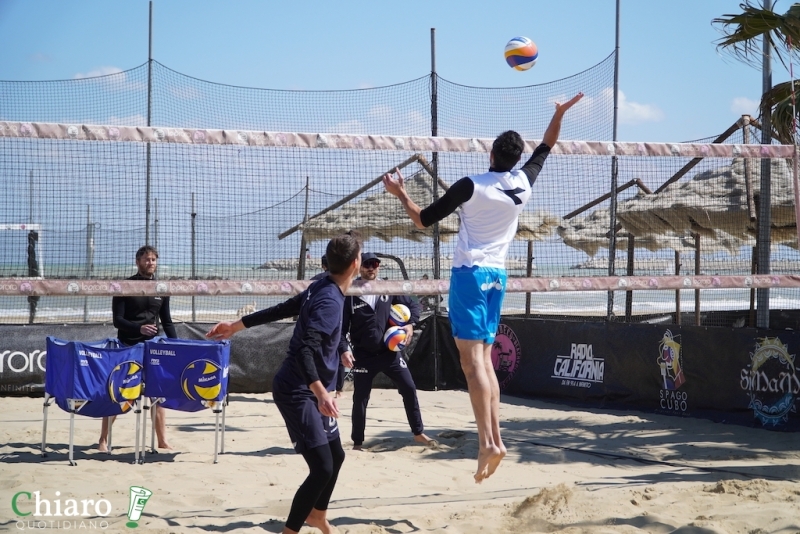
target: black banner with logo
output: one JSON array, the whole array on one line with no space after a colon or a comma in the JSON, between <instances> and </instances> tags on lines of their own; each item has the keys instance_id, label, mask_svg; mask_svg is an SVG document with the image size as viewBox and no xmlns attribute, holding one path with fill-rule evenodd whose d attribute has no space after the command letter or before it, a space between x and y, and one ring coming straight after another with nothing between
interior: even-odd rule
<instances>
[{"instance_id":1,"label":"black banner with logo","mask_svg":"<svg viewBox=\"0 0 800 534\"><path fill-rule=\"evenodd\" d=\"M50 336L69 341L96 341L115 336L117 331L108 325L0 325L0 395L43 395L46 363L46 337ZM295 324L279 322L244 330L236 334L232 340L228 387L230 392L241 393L262 393L271 391L272 378L285 357ZM184 339L204 339L205 333L214 325L204 324L176 323L177 335Z\"/></svg>"},{"instance_id":2,"label":"black banner with logo","mask_svg":"<svg viewBox=\"0 0 800 534\"><path fill-rule=\"evenodd\" d=\"M550 399L601 407L627 408L681 416L698 417L781 430L800 431L800 374L795 370L800 349L800 332L785 330L766 330L594 322L574 322L506 317L500 326L491 354L503 394ZM45 338L49 335L66 340L93 341L113 336L115 331L108 325L0 325L0 395L40 395L43 391L46 356ZM295 323L274 323L238 332L231 342L230 393L261 393L271 391L272 378L285 356ZM450 389L467 387L446 316L437 319L438 354L433 354L433 317L426 318L419 327L412 346L405 352L418 389ZM179 338L200 340L211 324L177 324ZM393 387L388 381L376 381L375 387Z\"/></svg>"},{"instance_id":3,"label":"black banner with logo","mask_svg":"<svg viewBox=\"0 0 800 534\"><path fill-rule=\"evenodd\" d=\"M800 431L800 377L796 369L796 354L800 352L800 333L791 331L715 328L689 326L557 321L507 318L500 327L493 351L493 359L503 393L528 397L558 399L599 406L628 408L680 416L699 417L778 430Z\"/></svg>"}]
</instances>

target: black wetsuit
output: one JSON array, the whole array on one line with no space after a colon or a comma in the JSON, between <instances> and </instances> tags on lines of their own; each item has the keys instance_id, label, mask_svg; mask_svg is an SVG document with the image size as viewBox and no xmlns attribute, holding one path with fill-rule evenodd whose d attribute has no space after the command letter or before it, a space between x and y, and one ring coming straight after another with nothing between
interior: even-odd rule
<instances>
[{"instance_id":1,"label":"black wetsuit","mask_svg":"<svg viewBox=\"0 0 800 534\"><path fill-rule=\"evenodd\" d=\"M157 318L159 319L167 338L177 338L176 330L172 320L169 305L169 296L128 296L126 297L112 297L112 304L113 324L118 330L118 340L127 345L133 345L153 338L155 336L144 336L140 330L141 326L147 324L157 324ZM152 280L137 274L127 280Z\"/></svg>"}]
</instances>

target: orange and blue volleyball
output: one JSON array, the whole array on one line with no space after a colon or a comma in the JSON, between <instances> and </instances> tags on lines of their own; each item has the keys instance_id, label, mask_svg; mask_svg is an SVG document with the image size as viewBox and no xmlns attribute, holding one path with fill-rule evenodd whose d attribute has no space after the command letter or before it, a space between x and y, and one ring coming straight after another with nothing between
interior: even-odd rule
<instances>
[{"instance_id":1,"label":"orange and blue volleyball","mask_svg":"<svg viewBox=\"0 0 800 534\"><path fill-rule=\"evenodd\" d=\"M397 352L402 351L405 347L405 343L407 335L403 328L396 326L391 326L386 331L384 335L384 343L389 350Z\"/></svg>"},{"instance_id":2,"label":"orange and blue volleyball","mask_svg":"<svg viewBox=\"0 0 800 534\"><path fill-rule=\"evenodd\" d=\"M522 71L530 69L535 64L538 57L538 49L535 43L527 37L515 37L508 42L505 48L505 57L508 65L517 70Z\"/></svg>"}]
</instances>

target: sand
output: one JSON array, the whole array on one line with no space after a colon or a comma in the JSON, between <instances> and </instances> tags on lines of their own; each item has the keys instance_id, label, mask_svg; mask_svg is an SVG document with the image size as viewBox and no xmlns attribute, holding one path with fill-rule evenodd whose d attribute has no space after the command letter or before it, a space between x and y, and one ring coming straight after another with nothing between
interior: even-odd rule
<instances>
[{"instance_id":1,"label":"sand","mask_svg":"<svg viewBox=\"0 0 800 534\"><path fill-rule=\"evenodd\" d=\"M800 435L636 412L590 410L503 396L501 408L502 430L509 453L494 476L477 486L473 480L477 454L476 429L466 391L418 392L427 433L440 443L435 449L412 442L399 395L393 390L374 390L369 409L365 450L351 452L350 427L351 392L342 399L340 425L347 456L328 514L340 533L624 533L800 533ZM0 429L0 531L65 532L134 532L126 527L130 486L139 485L153 491L135 531L151 533L186 532L280 532L294 494L307 472L302 458L293 453L282 421L270 395L233 394L228 408L225 453L213 464L213 413L168 412L168 436L177 450L147 456L145 464L133 465L134 416L125 415L116 422L111 455L95 450L100 420L75 417L76 467L67 463L69 414L51 407L48 428L48 457L40 457L42 401L35 398L3 398ZM41 499L61 500L63 513L68 500L104 499L110 503L109 514L86 517L16 517L10 505L13 496L28 491L17 498L19 512L34 512L33 495L38 490ZM302 533L319 532L304 526Z\"/></svg>"}]
</instances>

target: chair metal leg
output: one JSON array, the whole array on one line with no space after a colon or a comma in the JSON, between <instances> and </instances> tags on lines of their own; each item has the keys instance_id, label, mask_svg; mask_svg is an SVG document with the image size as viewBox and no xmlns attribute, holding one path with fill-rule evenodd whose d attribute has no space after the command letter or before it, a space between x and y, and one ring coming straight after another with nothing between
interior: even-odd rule
<instances>
[{"instance_id":1,"label":"chair metal leg","mask_svg":"<svg viewBox=\"0 0 800 534\"><path fill-rule=\"evenodd\" d=\"M73 450L74 430L74 419L76 410L74 400L68 398L68 405L70 409L70 420L69 443L69 449L68 458L70 466L75 466L76 464L74 460Z\"/></svg>"},{"instance_id":2,"label":"chair metal leg","mask_svg":"<svg viewBox=\"0 0 800 534\"><path fill-rule=\"evenodd\" d=\"M113 427L112 420L113 419L109 418L108 429L108 433L107 452L106 454L110 455L112 452L112 431Z\"/></svg>"},{"instance_id":3,"label":"chair metal leg","mask_svg":"<svg viewBox=\"0 0 800 534\"><path fill-rule=\"evenodd\" d=\"M150 408L150 399L145 397L143 404L143 409L144 411L142 415L143 420L142 423L142 427L141 442L142 448L141 455L141 459L140 463L144 463L145 458L146 454L146 446L147 424L147 418Z\"/></svg>"},{"instance_id":4,"label":"chair metal leg","mask_svg":"<svg viewBox=\"0 0 800 534\"><path fill-rule=\"evenodd\" d=\"M156 432L155 423L156 411L160 400L156 400L153 404L151 408L150 420L151 422L151 437L150 450L151 454L156 454L157 452L155 444Z\"/></svg>"},{"instance_id":5,"label":"chair metal leg","mask_svg":"<svg viewBox=\"0 0 800 534\"><path fill-rule=\"evenodd\" d=\"M222 418L221 441L221 447L220 454L224 454L225 450L224 451L225 445L225 428L226 424L225 419L226 411L226 407L228 403L228 396L226 395L222 408Z\"/></svg>"},{"instance_id":6,"label":"chair metal leg","mask_svg":"<svg viewBox=\"0 0 800 534\"><path fill-rule=\"evenodd\" d=\"M48 409L52 401L52 397L47 393L45 393L44 401L43 406L43 425L42 434L41 453L41 457L46 457L46 439L47 425Z\"/></svg>"},{"instance_id":7,"label":"chair metal leg","mask_svg":"<svg viewBox=\"0 0 800 534\"><path fill-rule=\"evenodd\" d=\"M141 405L141 397L134 402L134 411L136 419L135 428L135 452L134 463L139 465L140 461L139 449L140 441L140 432L141 414L142 410Z\"/></svg>"},{"instance_id":8,"label":"chair metal leg","mask_svg":"<svg viewBox=\"0 0 800 534\"><path fill-rule=\"evenodd\" d=\"M214 452L213 462L215 465L218 461L218 446L219 442L218 438L219 430L219 415L220 411L215 409L215 428L214 443L215 441Z\"/></svg>"}]
</instances>

